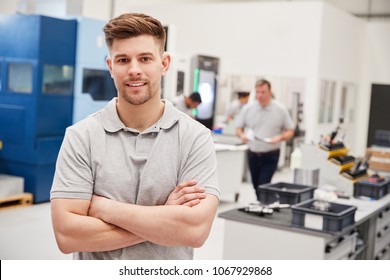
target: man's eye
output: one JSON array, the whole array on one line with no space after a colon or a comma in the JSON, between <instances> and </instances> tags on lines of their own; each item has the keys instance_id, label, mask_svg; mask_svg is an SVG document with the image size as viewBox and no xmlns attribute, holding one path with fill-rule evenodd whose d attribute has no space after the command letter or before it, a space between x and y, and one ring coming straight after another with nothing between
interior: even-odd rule
<instances>
[{"instance_id":1,"label":"man's eye","mask_svg":"<svg viewBox=\"0 0 390 280\"><path fill-rule=\"evenodd\" d=\"M146 62L148 62L152 59L148 57L143 57L142 59L141 57L141 61Z\"/></svg>"},{"instance_id":2,"label":"man's eye","mask_svg":"<svg viewBox=\"0 0 390 280\"><path fill-rule=\"evenodd\" d=\"M120 59L117 61L120 63L126 63L128 60L124 58Z\"/></svg>"}]
</instances>

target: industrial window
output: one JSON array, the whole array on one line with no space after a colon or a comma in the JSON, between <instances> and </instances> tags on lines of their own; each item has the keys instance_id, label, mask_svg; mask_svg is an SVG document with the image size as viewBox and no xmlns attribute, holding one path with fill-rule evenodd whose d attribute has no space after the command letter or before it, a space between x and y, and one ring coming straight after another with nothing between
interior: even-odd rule
<instances>
[{"instance_id":1,"label":"industrial window","mask_svg":"<svg viewBox=\"0 0 390 280\"><path fill-rule=\"evenodd\" d=\"M321 83L320 101L319 108L319 122L320 124L325 123L332 123L335 104L335 96L336 82L332 81L324 80Z\"/></svg>"},{"instance_id":2,"label":"industrial window","mask_svg":"<svg viewBox=\"0 0 390 280\"><path fill-rule=\"evenodd\" d=\"M74 67L69 65L44 65L42 91L45 94L72 94L73 90L74 71Z\"/></svg>"},{"instance_id":3,"label":"industrial window","mask_svg":"<svg viewBox=\"0 0 390 280\"><path fill-rule=\"evenodd\" d=\"M90 94L93 100L97 101L102 100L108 101L117 96L115 85L108 70L90 69L83 69L83 77L82 94Z\"/></svg>"},{"instance_id":4,"label":"industrial window","mask_svg":"<svg viewBox=\"0 0 390 280\"><path fill-rule=\"evenodd\" d=\"M344 122L344 124L353 124L355 120L355 112L356 102L357 88L356 84L348 83L344 83L342 84L341 93L340 114L340 118L343 118Z\"/></svg>"},{"instance_id":5,"label":"industrial window","mask_svg":"<svg viewBox=\"0 0 390 280\"><path fill-rule=\"evenodd\" d=\"M33 90L33 65L26 63L8 63L8 81L7 86L8 84L7 91L15 93L32 94Z\"/></svg>"}]
</instances>

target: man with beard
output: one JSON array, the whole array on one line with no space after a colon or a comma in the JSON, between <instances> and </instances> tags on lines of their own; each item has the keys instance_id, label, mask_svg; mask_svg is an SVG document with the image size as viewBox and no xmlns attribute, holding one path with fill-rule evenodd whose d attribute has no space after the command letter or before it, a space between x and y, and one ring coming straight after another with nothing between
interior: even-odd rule
<instances>
[{"instance_id":1,"label":"man with beard","mask_svg":"<svg viewBox=\"0 0 390 280\"><path fill-rule=\"evenodd\" d=\"M211 133L207 128L173 107L171 103L161 99L161 79L169 69L170 56L163 52L166 38L164 29L159 21L144 14L126 13L109 21L104 28L106 42L109 52L107 64L117 90L117 96L103 109L67 129L58 158L51 192L52 222L58 246L63 253L74 253L75 259L192 259L194 247L201 247L208 236L219 202L219 195L215 153Z\"/></svg>"}]
</instances>

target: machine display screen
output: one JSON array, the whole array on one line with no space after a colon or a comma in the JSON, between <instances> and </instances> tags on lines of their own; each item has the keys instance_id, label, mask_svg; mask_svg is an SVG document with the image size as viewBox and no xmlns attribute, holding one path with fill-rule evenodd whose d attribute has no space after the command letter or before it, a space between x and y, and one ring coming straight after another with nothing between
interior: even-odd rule
<instances>
[{"instance_id":1,"label":"machine display screen","mask_svg":"<svg viewBox=\"0 0 390 280\"><path fill-rule=\"evenodd\" d=\"M115 85L112 79L108 70L88 69L83 69L83 79L82 90L83 94L90 94L93 100L104 100L108 101L117 96Z\"/></svg>"}]
</instances>

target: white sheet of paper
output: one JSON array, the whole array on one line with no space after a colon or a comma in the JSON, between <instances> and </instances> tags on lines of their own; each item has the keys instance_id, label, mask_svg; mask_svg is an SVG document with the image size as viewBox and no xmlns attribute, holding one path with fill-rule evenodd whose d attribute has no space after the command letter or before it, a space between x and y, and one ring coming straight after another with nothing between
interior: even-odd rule
<instances>
[{"instance_id":1,"label":"white sheet of paper","mask_svg":"<svg viewBox=\"0 0 390 280\"><path fill-rule=\"evenodd\" d=\"M319 215L307 214L305 214L304 221L304 227L313 229L322 230L323 228L323 217Z\"/></svg>"},{"instance_id":2,"label":"white sheet of paper","mask_svg":"<svg viewBox=\"0 0 390 280\"><path fill-rule=\"evenodd\" d=\"M255 136L253 131L252 129L248 129L245 131L246 137L250 140L248 141L253 141L255 140Z\"/></svg>"}]
</instances>

